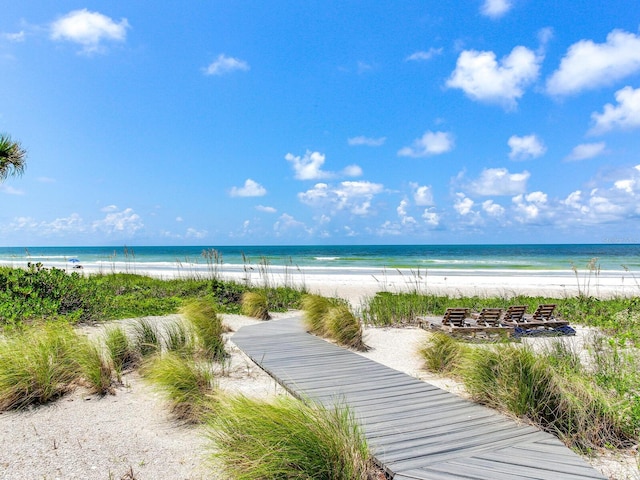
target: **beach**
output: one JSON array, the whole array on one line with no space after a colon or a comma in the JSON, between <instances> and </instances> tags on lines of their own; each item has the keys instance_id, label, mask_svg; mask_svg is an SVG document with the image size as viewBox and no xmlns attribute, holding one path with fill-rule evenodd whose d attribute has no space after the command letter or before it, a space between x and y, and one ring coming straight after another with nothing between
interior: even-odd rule
<instances>
[{"instance_id":1,"label":"beach","mask_svg":"<svg viewBox=\"0 0 640 480\"><path fill-rule=\"evenodd\" d=\"M115 394L99 397L79 389L51 404L18 412L0 413L0 479L17 480L38 478L57 479L192 479L216 478L206 459L211 448L201 428L178 423L172 417L162 395L133 373L126 376L122 385L115 390ZM477 271L470 273L429 274L398 270L336 271L298 270L294 272L275 269L266 272L229 271L217 272L218 277L258 285L285 285L303 287L309 292L344 298L357 310L366 299L381 291L393 292L414 291L445 294L451 297L462 295L497 295L507 298L516 294L542 295L560 298L585 293L602 296L638 294L638 287L631 278L615 276L582 277L569 274L547 275L515 272L482 274ZM417 350L428 338L430 332L414 327L401 328L366 328L364 340L372 348L364 354L369 358L454 393L465 396L464 390L457 382L431 374L424 369ZM219 388L230 394L239 393L265 399L287 393L233 344L232 332L227 337L227 348L232 354L230 362L219 370ZM640 478L633 454L615 456L601 455L587 460L609 478L622 479ZM127 272L169 278L188 275L175 269L146 271L137 265L134 272L129 268ZM224 315L224 321L233 331L259 321L239 315ZM104 326L83 327L86 335L99 336ZM567 340L579 343L590 330L579 328L577 336ZM150 317L151 321L164 322L176 319L177 314L163 317ZM99 272L86 267L72 270L85 275ZM299 312L274 314L274 321Z\"/></svg>"}]
</instances>

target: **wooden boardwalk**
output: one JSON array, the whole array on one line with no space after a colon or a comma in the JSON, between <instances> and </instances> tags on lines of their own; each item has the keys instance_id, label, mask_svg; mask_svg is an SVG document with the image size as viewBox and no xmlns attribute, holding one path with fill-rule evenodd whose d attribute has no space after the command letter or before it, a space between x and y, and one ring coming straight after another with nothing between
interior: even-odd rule
<instances>
[{"instance_id":1,"label":"wooden boardwalk","mask_svg":"<svg viewBox=\"0 0 640 480\"><path fill-rule=\"evenodd\" d=\"M520 424L485 407L470 402L431 385L306 333L300 316L267 322L241 328L231 339L237 346L296 397L312 399L326 405L349 404L361 424L375 459L394 480L446 479L547 479L551 480L606 479L553 436L530 426Z\"/></svg>"}]
</instances>

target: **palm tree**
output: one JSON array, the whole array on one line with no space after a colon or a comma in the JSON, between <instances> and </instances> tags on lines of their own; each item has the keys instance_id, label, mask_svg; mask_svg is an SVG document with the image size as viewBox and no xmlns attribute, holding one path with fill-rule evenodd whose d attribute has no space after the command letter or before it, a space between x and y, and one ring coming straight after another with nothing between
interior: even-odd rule
<instances>
[{"instance_id":1,"label":"palm tree","mask_svg":"<svg viewBox=\"0 0 640 480\"><path fill-rule=\"evenodd\" d=\"M9 176L18 175L22 174L26 165L26 151L21 146L19 142L12 141L10 136L5 134L0 134L0 182L4 181Z\"/></svg>"}]
</instances>

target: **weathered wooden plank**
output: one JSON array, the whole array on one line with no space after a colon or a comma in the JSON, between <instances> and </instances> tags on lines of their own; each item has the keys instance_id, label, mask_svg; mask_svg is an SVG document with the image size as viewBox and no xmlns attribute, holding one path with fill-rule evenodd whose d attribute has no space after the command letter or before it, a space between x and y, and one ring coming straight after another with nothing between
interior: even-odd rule
<instances>
[{"instance_id":1,"label":"weathered wooden plank","mask_svg":"<svg viewBox=\"0 0 640 480\"><path fill-rule=\"evenodd\" d=\"M605 479L600 474L554 437L527 425L520 424L486 408L463 399L435 387L306 333L300 318L294 317L243 327L231 338L249 357L299 398L311 399L329 406L344 404L349 406L360 423L378 463L397 480L443 480L462 479L491 480L524 479L552 480Z\"/></svg>"}]
</instances>

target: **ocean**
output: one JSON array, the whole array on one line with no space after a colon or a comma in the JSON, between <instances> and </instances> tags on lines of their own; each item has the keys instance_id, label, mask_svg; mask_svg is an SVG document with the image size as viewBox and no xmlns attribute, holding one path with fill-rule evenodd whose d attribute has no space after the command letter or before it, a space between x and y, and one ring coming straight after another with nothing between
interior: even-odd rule
<instances>
[{"instance_id":1,"label":"ocean","mask_svg":"<svg viewBox=\"0 0 640 480\"><path fill-rule=\"evenodd\" d=\"M153 270L210 268L214 265L233 268L263 265L274 267L328 270L415 269L437 271L511 272L520 271L557 273L578 270L597 270L603 272L631 272L640 274L640 244L532 244L528 245L360 245L310 246L144 246L120 247L0 247L0 265L20 267L39 262L45 266L64 267L79 265L106 270Z\"/></svg>"}]
</instances>

